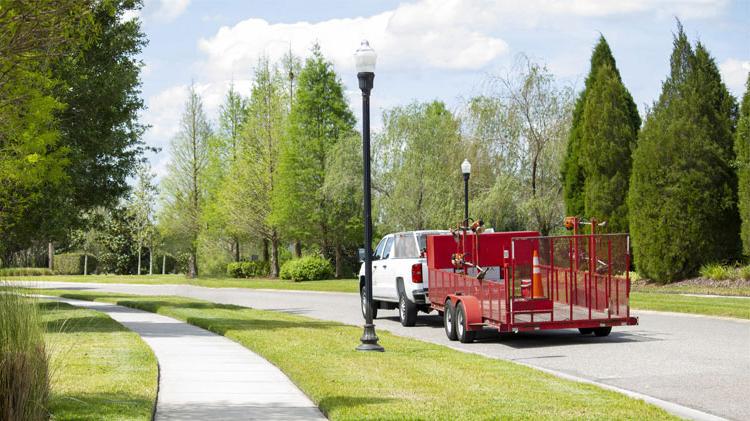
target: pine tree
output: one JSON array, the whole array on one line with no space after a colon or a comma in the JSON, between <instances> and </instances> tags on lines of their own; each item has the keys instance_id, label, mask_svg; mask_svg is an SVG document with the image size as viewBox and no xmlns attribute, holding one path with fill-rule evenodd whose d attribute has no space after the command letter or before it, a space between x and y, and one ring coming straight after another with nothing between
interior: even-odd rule
<instances>
[{"instance_id":1,"label":"pine tree","mask_svg":"<svg viewBox=\"0 0 750 421\"><path fill-rule=\"evenodd\" d=\"M617 71L608 64L599 65L589 87L584 105L580 128L579 163L584 175L584 200L585 216L608 222L608 227L611 232L628 231L628 222L627 196L632 162L631 156L636 144L637 134L640 127L640 118L635 104L630 94L624 86Z\"/></svg>"},{"instance_id":2,"label":"pine tree","mask_svg":"<svg viewBox=\"0 0 750 421\"><path fill-rule=\"evenodd\" d=\"M568 141L565 160L562 165L563 193L567 215L577 215L581 216L585 214L584 185L585 181L584 170L580 162L580 155L584 109L588 92L600 67L607 64L616 72L619 79L614 58L610 48L604 37L600 36L599 40L593 51L590 61L590 71L585 81L584 88L576 101Z\"/></svg>"},{"instance_id":3,"label":"pine tree","mask_svg":"<svg viewBox=\"0 0 750 421\"><path fill-rule=\"evenodd\" d=\"M294 101L289 119L287 135L280 149L278 185L273 194L271 223L282 228L287 237L317 244L326 254L339 245L331 233L339 228L336 221L331 219L333 204L325 199L322 189L325 179L327 158L339 141L354 131L355 119L344 96L344 89L334 70L332 64L323 57L319 46L315 45L298 78Z\"/></svg>"},{"instance_id":4,"label":"pine tree","mask_svg":"<svg viewBox=\"0 0 750 421\"><path fill-rule=\"evenodd\" d=\"M738 194L739 198L738 203L742 221L741 232L741 236L743 244L743 255L750 257L750 72L746 84L746 91L743 97L739 121L737 127L735 143L735 149L737 157L738 173Z\"/></svg>"},{"instance_id":5,"label":"pine tree","mask_svg":"<svg viewBox=\"0 0 750 421\"><path fill-rule=\"evenodd\" d=\"M662 93L649 114L639 137L639 143L634 155L629 202L631 231L638 271L644 276L659 281L671 281L693 275L703 263L734 259L737 255L739 240L739 223L736 205L736 177L732 165L734 154L731 148L733 126L736 115L736 106L721 80L716 65L704 47L699 42L694 52L679 22L671 59L671 73L662 86Z\"/></svg>"}]
</instances>

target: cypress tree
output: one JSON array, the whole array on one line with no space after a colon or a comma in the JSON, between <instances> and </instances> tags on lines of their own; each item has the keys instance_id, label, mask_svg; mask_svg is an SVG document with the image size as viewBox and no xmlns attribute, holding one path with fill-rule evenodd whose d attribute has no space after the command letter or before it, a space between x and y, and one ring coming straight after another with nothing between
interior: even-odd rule
<instances>
[{"instance_id":1,"label":"cypress tree","mask_svg":"<svg viewBox=\"0 0 750 421\"><path fill-rule=\"evenodd\" d=\"M617 71L607 63L598 68L588 92L584 106L581 130L582 134L579 155L579 162L584 174L584 195L585 215L606 221L611 232L620 232L628 230L627 196L632 160L632 152L635 147L640 121L636 106L630 94L623 84Z\"/></svg>"},{"instance_id":2,"label":"cypress tree","mask_svg":"<svg viewBox=\"0 0 750 421\"><path fill-rule=\"evenodd\" d=\"M693 49L678 21L678 32L675 36L670 75L663 84L660 96L649 114L639 137L639 144L634 154L629 202L631 231L638 270L643 276L659 281L671 281L693 275L703 263L733 259L737 255L739 240L739 221L736 203L736 178L732 164L735 156L731 147L733 126L736 115L736 104L722 82L714 61L700 43Z\"/></svg>"},{"instance_id":3,"label":"cypress tree","mask_svg":"<svg viewBox=\"0 0 750 421\"><path fill-rule=\"evenodd\" d=\"M750 258L750 72L746 84L746 90L742 102L735 140L735 149L737 157L738 171L738 194L739 198L738 203L742 221L741 230L741 235L743 246L743 254Z\"/></svg>"},{"instance_id":4,"label":"cypress tree","mask_svg":"<svg viewBox=\"0 0 750 421\"><path fill-rule=\"evenodd\" d=\"M568 215L582 215L586 214L585 203L585 173L581 161L581 151L583 139L584 109L586 105L586 100L600 68L604 66L610 67L619 82L620 76L616 67L616 63L609 46L604 37L600 36L590 59L590 71L585 81L584 89L579 95L574 108L571 128L565 158L562 165L562 173L566 211ZM637 110L628 92L627 96L632 104L632 111L640 124Z\"/></svg>"}]
</instances>

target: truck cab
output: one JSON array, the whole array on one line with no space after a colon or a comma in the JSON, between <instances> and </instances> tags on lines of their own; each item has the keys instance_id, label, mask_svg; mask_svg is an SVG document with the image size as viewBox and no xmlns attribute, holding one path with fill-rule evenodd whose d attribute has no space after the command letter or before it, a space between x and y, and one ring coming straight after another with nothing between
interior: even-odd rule
<instances>
[{"instance_id":1,"label":"truck cab","mask_svg":"<svg viewBox=\"0 0 750 421\"><path fill-rule=\"evenodd\" d=\"M415 324L418 311L430 312L428 296L429 281L427 275L426 258L427 236L432 235L450 233L444 230L426 230L392 233L383 237L375 249L372 259L373 317L377 316L377 309L398 309L401 323L405 326L411 326ZM359 270L360 289L363 315L366 310L366 303L364 291L365 280L364 273L364 263Z\"/></svg>"}]
</instances>

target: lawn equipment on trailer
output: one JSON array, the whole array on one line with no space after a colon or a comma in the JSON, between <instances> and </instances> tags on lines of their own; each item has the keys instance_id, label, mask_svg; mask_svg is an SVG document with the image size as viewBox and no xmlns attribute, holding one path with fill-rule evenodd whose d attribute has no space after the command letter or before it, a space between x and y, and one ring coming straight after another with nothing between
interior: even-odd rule
<instances>
[{"instance_id":1,"label":"lawn equipment on trailer","mask_svg":"<svg viewBox=\"0 0 750 421\"><path fill-rule=\"evenodd\" d=\"M629 236L625 234L596 234L596 227L604 225L594 220L587 222L574 218L566 218L565 224L574 234L559 236L543 236L534 231L484 233L481 220L471 225L464 223L450 234L432 235L427 238L427 263L429 275L429 305L443 314L445 332L449 339L472 343L477 332L488 327L503 332L513 332L576 328L583 334L609 335L613 326L638 324L637 318L630 316L629 305L630 283L629 275L630 257ZM591 226L591 234L579 234L579 227L585 223Z\"/></svg>"}]
</instances>

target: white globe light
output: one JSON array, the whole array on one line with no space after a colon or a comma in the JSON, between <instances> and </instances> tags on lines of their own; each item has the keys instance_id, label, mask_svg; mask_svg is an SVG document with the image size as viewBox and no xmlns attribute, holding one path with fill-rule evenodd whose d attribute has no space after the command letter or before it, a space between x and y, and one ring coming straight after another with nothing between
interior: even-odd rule
<instances>
[{"instance_id":1,"label":"white globe light","mask_svg":"<svg viewBox=\"0 0 750 421\"><path fill-rule=\"evenodd\" d=\"M374 73L377 56L375 52L370 46L367 40L363 40L360 46L356 51L354 55L355 59L356 68L357 72L361 73L365 72Z\"/></svg>"},{"instance_id":2,"label":"white globe light","mask_svg":"<svg viewBox=\"0 0 750 421\"><path fill-rule=\"evenodd\" d=\"M470 174L471 172L471 165L470 163L466 158L461 165L461 170L463 174Z\"/></svg>"}]
</instances>

